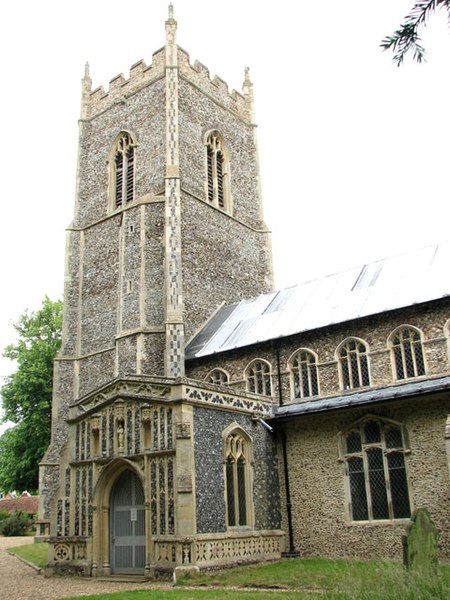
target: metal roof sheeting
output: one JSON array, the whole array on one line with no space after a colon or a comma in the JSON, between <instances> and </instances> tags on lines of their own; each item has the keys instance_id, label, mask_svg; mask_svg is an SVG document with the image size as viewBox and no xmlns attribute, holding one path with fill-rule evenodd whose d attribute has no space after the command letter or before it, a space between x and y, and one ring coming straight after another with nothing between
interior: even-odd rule
<instances>
[{"instance_id":1,"label":"metal roof sheeting","mask_svg":"<svg viewBox=\"0 0 450 600\"><path fill-rule=\"evenodd\" d=\"M279 421L305 415L333 410L340 410L344 408L349 408L381 402L396 400L401 400L407 398L446 391L450 388L450 377L446 376L438 379L418 381L374 390L370 390L322 399L292 403L281 406L274 406L274 415L270 421Z\"/></svg>"},{"instance_id":2,"label":"metal roof sheeting","mask_svg":"<svg viewBox=\"0 0 450 600\"><path fill-rule=\"evenodd\" d=\"M232 305L225 305L218 310L186 347L187 360L230 350L367 316L441 298L450 295L450 242L428 246L412 252L378 261L264 295Z\"/></svg>"}]
</instances>

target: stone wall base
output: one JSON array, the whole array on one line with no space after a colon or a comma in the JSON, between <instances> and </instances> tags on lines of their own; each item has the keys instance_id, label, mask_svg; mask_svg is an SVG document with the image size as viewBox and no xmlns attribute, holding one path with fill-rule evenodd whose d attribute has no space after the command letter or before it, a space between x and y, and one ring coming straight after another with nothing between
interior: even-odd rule
<instances>
[{"instance_id":1,"label":"stone wall base","mask_svg":"<svg viewBox=\"0 0 450 600\"><path fill-rule=\"evenodd\" d=\"M281 558L285 548L285 533L279 529L268 531L244 531L231 534L207 534L185 538L171 536L154 538L151 542L153 552L145 571L145 576L154 579L194 571L235 566L245 564L277 559ZM44 572L46 576L57 575L106 576L110 575L90 561L88 549L92 540L76 538L51 538L49 542L49 561Z\"/></svg>"}]
</instances>

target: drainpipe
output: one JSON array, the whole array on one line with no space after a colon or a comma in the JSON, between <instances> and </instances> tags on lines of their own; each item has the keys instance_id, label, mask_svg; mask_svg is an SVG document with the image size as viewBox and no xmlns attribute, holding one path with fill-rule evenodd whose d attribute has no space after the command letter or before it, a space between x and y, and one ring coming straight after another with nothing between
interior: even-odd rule
<instances>
[{"instance_id":1,"label":"drainpipe","mask_svg":"<svg viewBox=\"0 0 450 600\"><path fill-rule=\"evenodd\" d=\"M288 551L283 553L283 556L288 557L297 557L300 553L295 549L292 519L292 506L290 492L289 472L287 454L287 438L285 430L281 430L280 433L283 457L284 476L286 497L286 508L288 525L289 547ZM277 347L276 352L277 375L278 381L278 388L279 406L283 406L283 399L280 360L280 353Z\"/></svg>"}]
</instances>

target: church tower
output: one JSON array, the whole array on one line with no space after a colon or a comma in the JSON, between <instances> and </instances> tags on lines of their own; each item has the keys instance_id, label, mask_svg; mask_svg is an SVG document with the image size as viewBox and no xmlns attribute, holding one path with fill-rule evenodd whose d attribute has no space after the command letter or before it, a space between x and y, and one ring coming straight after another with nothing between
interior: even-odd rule
<instances>
[{"instance_id":1,"label":"church tower","mask_svg":"<svg viewBox=\"0 0 450 600\"><path fill-rule=\"evenodd\" d=\"M107 93L102 87L92 91L88 65L83 79L74 219L67 234L63 337L61 351L55 362L52 441L40 467L40 536L52 542L50 564L62 570L65 565L93 574L146 572L162 564L180 565L181 537L222 528L223 524L199 527L197 520L198 498L195 469L201 453L195 445L195 407L197 402L209 403L209 395L184 378L184 349L188 340L222 303L238 301L273 289L270 238L262 213L251 81L247 69L242 93L231 92L220 78L211 79L207 68L197 62L191 66L188 54L176 45L176 22L170 5L164 47L154 53L150 67L141 61L131 66L129 79L120 75L111 80ZM114 546L124 509L120 502L124 494L130 503L127 525L134 540L132 549ZM241 401L230 396L224 428L236 420L230 410L234 407L249 419L257 405L250 399L244 412ZM163 546L156 545L155 538L169 535ZM258 414L269 410L258 403ZM131 552L131 564L124 554Z\"/></svg>"}]
</instances>

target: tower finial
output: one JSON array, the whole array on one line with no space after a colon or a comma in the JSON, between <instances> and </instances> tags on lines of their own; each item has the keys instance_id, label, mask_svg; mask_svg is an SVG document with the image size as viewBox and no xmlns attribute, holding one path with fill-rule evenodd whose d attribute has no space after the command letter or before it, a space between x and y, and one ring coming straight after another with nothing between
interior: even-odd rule
<instances>
[{"instance_id":1,"label":"tower finial","mask_svg":"<svg viewBox=\"0 0 450 600\"><path fill-rule=\"evenodd\" d=\"M244 75L243 92L244 96L247 101L249 108L251 117L254 122L254 108L253 89L253 85L250 79L250 71L249 67L246 67L244 73L246 74Z\"/></svg>"},{"instance_id":2,"label":"tower finial","mask_svg":"<svg viewBox=\"0 0 450 600\"><path fill-rule=\"evenodd\" d=\"M82 79L81 109L81 118L86 118L88 114L89 104L89 97L91 92L92 82L89 71L89 62L85 62L84 75Z\"/></svg>"},{"instance_id":3,"label":"tower finial","mask_svg":"<svg viewBox=\"0 0 450 600\"><path fill-rule=\"evenodd\" d=\"M176 52L177 54L176 45L176 35L177 23L174 17L173 5L171 2L169 5L168 20L166 20L166 66L176 66L177 61Z\"/></svg>"},{"instance_id":4,"label":"tower finial","mask_svg":"<svg viewBox=\"0 0 450 600\"><path fill-rule=\"evenodd\" d=\"M244 75L243 92L246 97L248 97L252 95L252 91L253 85L250 79L250 71L249 67L245 67Z\"/></svg>"}]
</instances>

